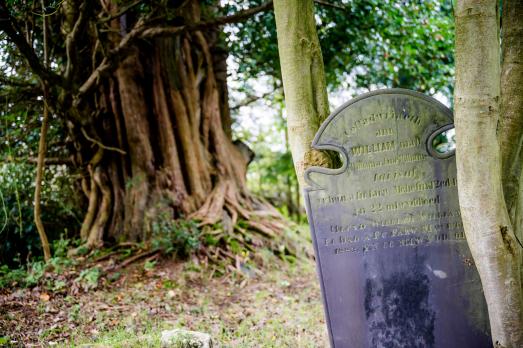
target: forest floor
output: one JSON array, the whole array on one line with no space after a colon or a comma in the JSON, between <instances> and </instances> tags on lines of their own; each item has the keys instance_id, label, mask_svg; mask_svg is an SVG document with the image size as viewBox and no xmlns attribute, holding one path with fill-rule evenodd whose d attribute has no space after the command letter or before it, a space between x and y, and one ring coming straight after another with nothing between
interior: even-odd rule
<instances>
[{"instance_id":1,"label":"forest floor","mask_svg":"<svg viewBox=\"0 0 523 348\"><path fill-rule=\"evenodd\" d=\"M52 291L49 287L39 286L29 289L0 289L0 346L27 347L53 346L68 347L160 347L161 330L180 328L210 333L219 347L327 347L328 343L314 261L308 258L300 258L292 265L273 256L272 267L248 276L231 273L217 278L209 267L202 266L196 258L185 262L162 259L152 262L146 261L136 262L122 270L118 279L95 289L76 291Z\"/></svg>"}]
</instances>

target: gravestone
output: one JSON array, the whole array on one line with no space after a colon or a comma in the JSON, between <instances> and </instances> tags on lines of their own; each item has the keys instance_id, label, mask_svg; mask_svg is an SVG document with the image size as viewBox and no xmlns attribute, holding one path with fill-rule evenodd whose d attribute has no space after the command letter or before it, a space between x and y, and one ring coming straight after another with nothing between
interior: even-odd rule
<instances>
[{"instance_id":1,"label":"gravestone","mask_svg":"<svg viewBox=\"0 0 523 348\"><path fill-rule=\"evenodd\" d=\"M304 175L309 186L304 193L314 246L331 346L337 348L492 348L486 305L479 277L466 242L459 210L455 158L452 147L438 142L441 133L450 134L453 128L451 111L434 99L415 92L398 89L390 89L365 94L343 105L324 122L313 141L313 148L338 152L343 163L340 169L309 168Z\"/></svg>"}]
</instances>

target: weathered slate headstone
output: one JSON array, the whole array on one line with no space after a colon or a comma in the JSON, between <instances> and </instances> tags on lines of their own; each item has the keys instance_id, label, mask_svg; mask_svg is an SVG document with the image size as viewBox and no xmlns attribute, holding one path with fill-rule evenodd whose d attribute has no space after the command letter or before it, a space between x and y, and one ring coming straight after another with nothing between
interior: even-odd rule
<instances>
[{"instance_id":1,"label":"weathered slate headstone","mask_svg":"<svg viewBox=\"0 0 523 348\"><path fill-rule=\"evenodd\" d=\"M349 102L333 113L320 128L313 143L313 148L339 151L343 164L340 169L310 168L305 174L310 187L304 192L316 255L331 345L337 348L362 348L366 347L389 348L481 348L492 347L486 306L480 280L465 239L459 210L455 158L452 152L442 153L432 150L433 138L452 127L452 112L436 100L415 92L397 89L368 93Z\"/></svg>"}]
</instances>

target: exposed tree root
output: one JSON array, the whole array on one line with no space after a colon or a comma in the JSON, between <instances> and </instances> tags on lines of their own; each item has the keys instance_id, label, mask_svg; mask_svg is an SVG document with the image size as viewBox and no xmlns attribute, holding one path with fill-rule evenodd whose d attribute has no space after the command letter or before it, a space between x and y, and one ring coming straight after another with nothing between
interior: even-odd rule
<instances>
[{"instance_id":1,"label":"exposed tree root","mask_svg":"<svg viewBox=\"0 0 523 348\"><path fill-rule=\"evenodd\" d=\"M123 262L113 267L109 267L108 269L105 269L105 271L115 271L126 267L133 263L142 259L148 257L158 254L162 251L155 249L157 250L148 250L133 256L127 259Z\"/></svg>"}]
</instances>

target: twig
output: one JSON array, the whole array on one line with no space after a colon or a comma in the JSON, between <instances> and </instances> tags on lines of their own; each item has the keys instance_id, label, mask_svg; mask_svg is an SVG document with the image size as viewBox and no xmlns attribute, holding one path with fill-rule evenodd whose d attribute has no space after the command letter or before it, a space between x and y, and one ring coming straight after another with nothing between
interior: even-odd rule
<instances>
[{"instance_id":1,"label":"twig","mask_svg":"<svg viewBox=\"0 0 523 348\"><path fill-rule=\"evenodd\" d=\"M113 151L117 152L123 155L126 155L126 152L116 147L113 147L105 145L99 141L89 136L86 132L84 128L81 128L81 131L85 138L90 141L94 143L100 147L101 148L106 150Z\"/></svg>"},{"instance_id":2,"label":"twig","mask_svg":"<svg viewBox=\"0 0 523 348\"><path fill-rule=\"evenodd\" d=\"M122 250L116 250L104 255L97 258L96 258L90 262L90 264L94 264L107 259L115 255L122 253Z\"/></svg>"},{"instance_id":3,"label":"twig","mask_svg":"<svg viewBox=\"0 0 523 348\"><path fill-rule=\"evenodd\" d=\"M276 92L279 88L274 89L274 90L264 93L260 96L252 95L248 97L241 102L229 108L232 112L241 108L249 105L272 94Z\"/></svg>"},{"instance_id":4,"label":"twig","mask_svg":"<svg viewBox=\"0 0 523 348\"><path fill-rule=\"evenodd\" d=\"M330 7L343 10L347 10L347 7L346 7L342 5L334 4L324 0L314 0L314 2L326 7Z\"/></svg>"},{"instance_id":5,"label":"twig","mask_svg":"<svg viewBox=\"0 0 523 348\"><path fill-rule=\"evenodd\" d=\"M134 262L135 262L141 259L155 254L160 253L160 250L156 249L148 251L136 255L132 257L131 257L115 267L109 270L113 271L118 270L127 266Z\"/></svg>"},{"instance_id":6,"label":"twig","mask_svg":"<svg viewBox=\"0 0 523 348\"><path fill-rule=\"evenodd\" d=\"M139 247L139 244L135 242L121 242L117 244L116 247L123 248L132 247L130 248Z\"/></svg>"},{"instance_id":7,"label":"twig","mask_svg":"<svg viewBox=\"0 0 523 348\"><path fill-rule=\"evenodd\" d=\"M151 261L159 258L160 254L161 253L156 253L151 256L146 258L146 262L151 262Z\"/></svg>"}]
</instances>

